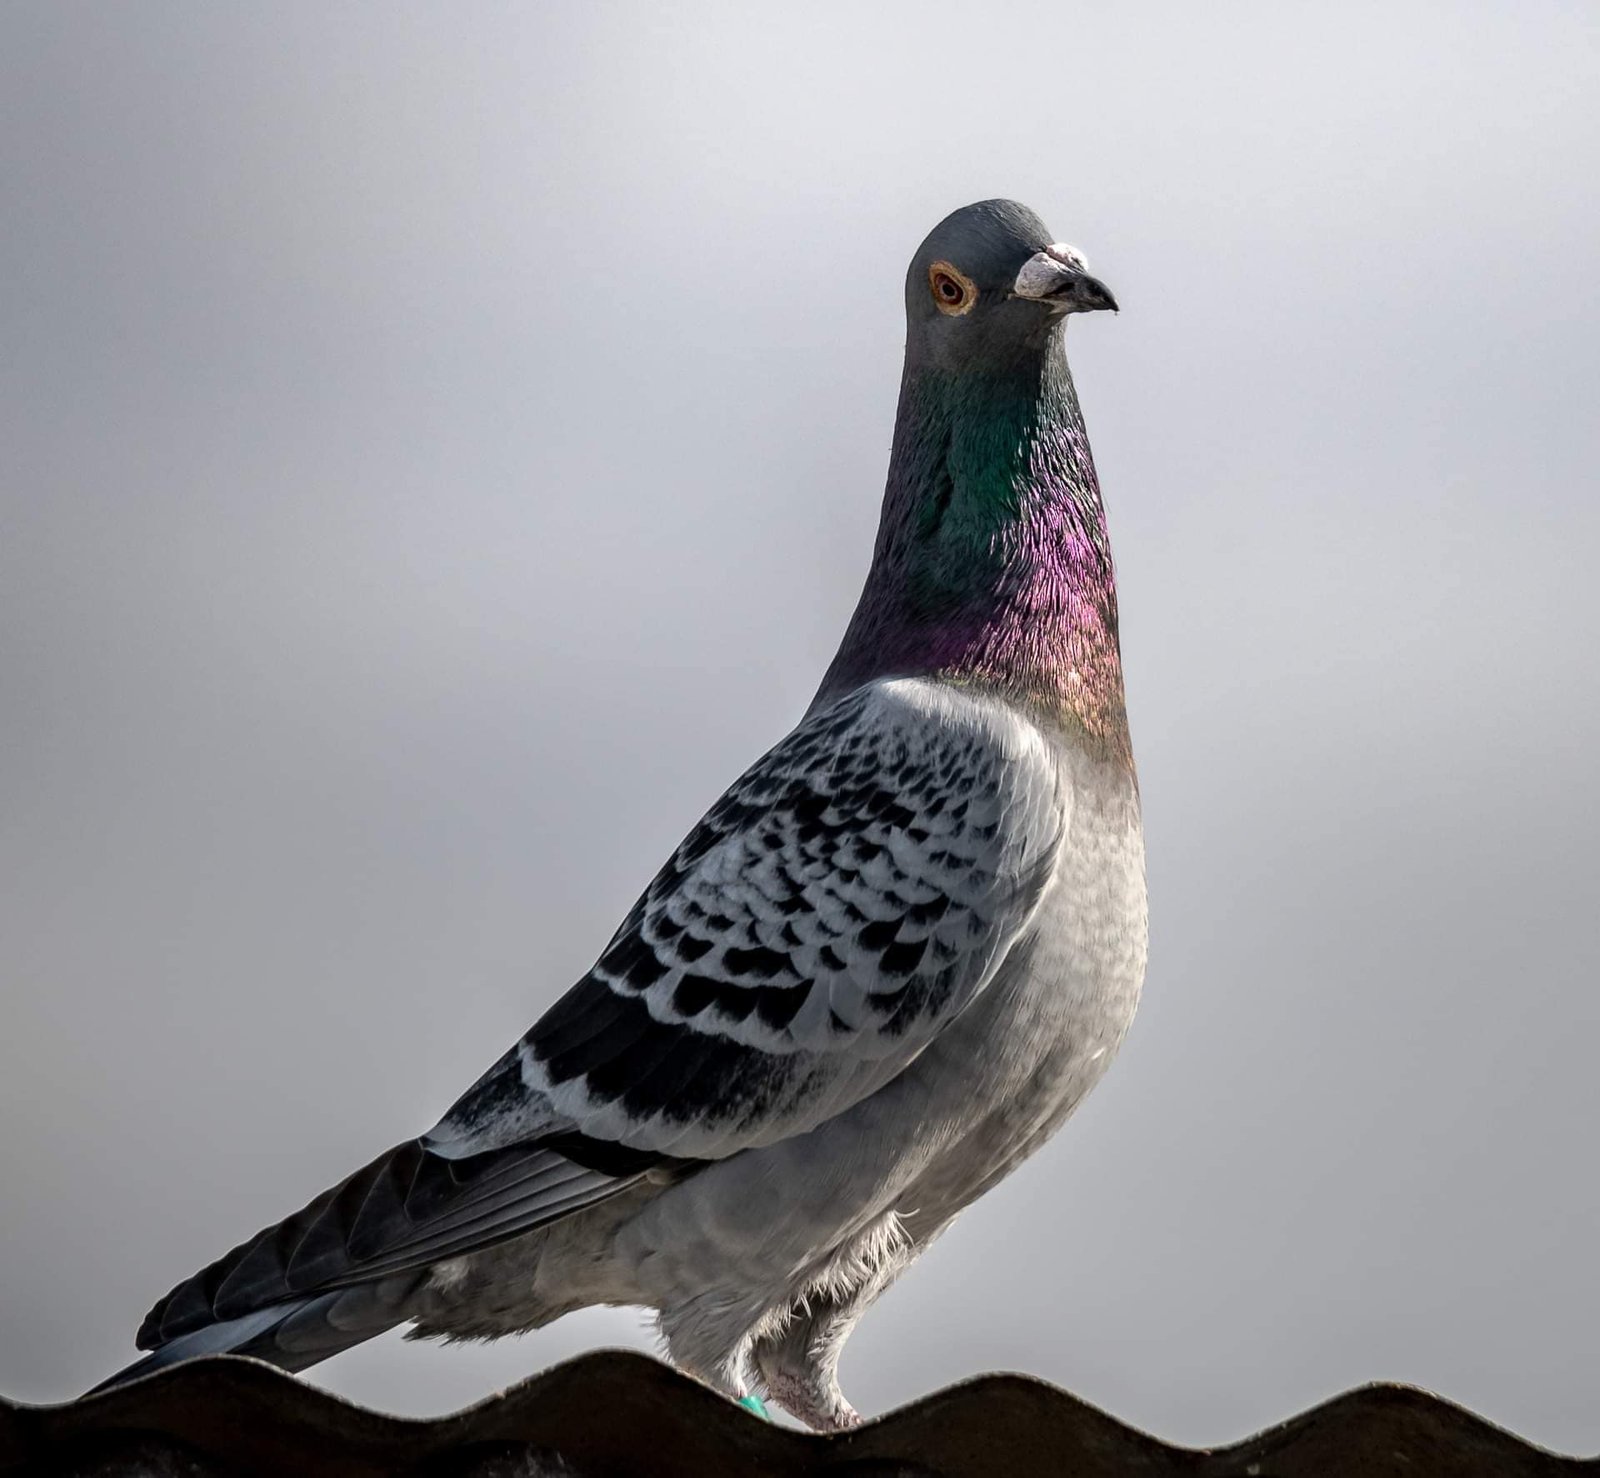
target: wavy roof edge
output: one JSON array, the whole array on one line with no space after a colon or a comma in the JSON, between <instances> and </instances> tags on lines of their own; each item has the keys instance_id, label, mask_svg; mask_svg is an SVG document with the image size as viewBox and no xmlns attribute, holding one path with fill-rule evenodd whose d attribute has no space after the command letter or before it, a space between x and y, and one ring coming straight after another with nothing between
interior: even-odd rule
<instances>
[{"instance_id":1,"label":"wavy roof edge","mask_svg":"<svg viewBox=\"0 0 1600 1478\"><path fill-rule=\"evenodd\" d=\"M839 1436L817 1436L763 1423L696 1382L645 1355L621 1350L593 1352L548 1369L453 1415L417 1420L372 1411L252 1359L215 1356L166 1369L136 1382L62 1405L30 1406L0 1401L0 1473L156 1474L271 1473L362 1475L590 1475L645 1472L665 1478L719 1473L936 1475L940 1478L1065 1472L1084 1478L1130 1474L1238 1475L1439 1474L1494 1478L1600 1472L1600 1462L1552 1454L1437 1396L1409 1386L1371 1385L1345 1393L1240 1442L1207 1451L1167 1445L1034 1376L993 1373L955 1384Z\"/></svg>"}]
</instances>

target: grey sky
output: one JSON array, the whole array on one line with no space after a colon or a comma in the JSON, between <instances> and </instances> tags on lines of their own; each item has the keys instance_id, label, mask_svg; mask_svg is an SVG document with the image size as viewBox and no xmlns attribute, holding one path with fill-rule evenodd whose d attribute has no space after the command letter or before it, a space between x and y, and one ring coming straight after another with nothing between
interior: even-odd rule
<instances>
[{"instance_id":1,"label":"grey sky","mask_svg":"<svg viewBox=\"0 0 1600 1478\"><path fill-rule=\"evenodd\" d=\"M1028 1368L1174 1440L1220 1441L1373 1377L1418 1381L1556 1448L1600 1451L1597 888L1600 373L1600 12L1577 2L1481 5L92 6L40 0L0 10L0 983L0 1391L61 1400L123 1363L143 1310L174 1281L434 1116L587 965L668 846L809 699L859 587L876 518L899 371L903 264L937 218L975 197L1015 195L1087 252L1124 312L1073 325L1071 353L1110 507L1150 855L1153 949L1145 1006L1115 1071L1056 1143L970 1212L861 1327L845 1382L868 1411L984 1368ZM445 1410L589 1344L646 1341L636 1314L611 1312L482 1350L371 1344L313 1372L318 1382L399 1411Z\"/></svg>"}]
</instances>

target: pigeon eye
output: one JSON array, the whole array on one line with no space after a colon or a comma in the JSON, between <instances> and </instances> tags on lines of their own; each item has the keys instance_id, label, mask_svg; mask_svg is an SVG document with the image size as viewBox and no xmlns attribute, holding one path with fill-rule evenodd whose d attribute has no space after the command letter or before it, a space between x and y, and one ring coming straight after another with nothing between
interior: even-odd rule
<instances>
[{"instance_id":1,"label":"pigeon eye","mask_svg":"<svg viewBox=\"0 0 1600 1478\"><path fill-rule=\"evenodd\" d=\"M936 308L942 313L951 316L960 316L970 311L977 299L978 293L974 283L948 262L939 261L931 265L928 272L930 288Z\"/></svg>"}]
</instances>

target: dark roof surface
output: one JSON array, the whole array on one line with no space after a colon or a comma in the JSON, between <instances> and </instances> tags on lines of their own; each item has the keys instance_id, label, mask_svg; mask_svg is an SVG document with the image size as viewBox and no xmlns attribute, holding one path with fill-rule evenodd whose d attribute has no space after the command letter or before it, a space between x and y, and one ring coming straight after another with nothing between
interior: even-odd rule
<instances>
[{"instance_id":1,"label":"dark roof surface","mask_svg":"<svg viewBox=\"0 0 1600 1478\"><path fill-rule=\"evenodd\" d=\"M642 1355L616 1351L591 1354L555 1367L457 1414L433 1420L408 1420L366 1410L255 1361L223 1356L179 1365L124 1387L55 1407L0 1405L0 1474L100 1478L133 1473L154 1478L202 1478L237 1474L303 1477L415 1474L415 1478L579 1478L834 1475L840 1478L964 1478L1035 1474L1095 1478L1178 1474L1199 1478L1334 1478L1345 1473L1366 1478L1520 1478L1524 1475L1600 1474L1600 1459L1582 1461L1547 1453L1436 1397L1412 1388L1373 1385L1347 1394L1242 1442L1209 1452L1172 1447L1123 1424L1046 1382L1019 1375L990 1375L950 1387L840 1437L813 1436L764 1423L685 1377Z\"/></svg>"}]
</instances>

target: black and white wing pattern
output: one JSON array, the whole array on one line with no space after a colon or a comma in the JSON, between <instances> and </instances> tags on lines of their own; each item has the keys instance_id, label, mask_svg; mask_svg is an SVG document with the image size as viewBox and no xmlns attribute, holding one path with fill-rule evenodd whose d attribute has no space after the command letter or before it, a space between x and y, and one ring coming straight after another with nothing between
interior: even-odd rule
<instances>
[{"instance_id":1,"label":"black and white wing pattern","mask_svg":"<svg viewBox=\"0 0 1600 1478\"><path fill-rule=\"evenodd\" d=\"M430 1266L534 1229L622 1192L647 1173L670 1174L813 1128L897 1075L991 979L1049 883L1068 806L1053 753L1039 731L1002 703L930 681L896 680L872 684L813 715L745 774L680 845L591 969L425 1137L402 1144L178 1286L150 1312L138 1340L156 1362L219 1349L253 1351L295 1369L402 1318L408 1291Z\"/></svg>"},{"instance_id":2,"label":"black and white wing pattern","mask_svg":"<svg viewBox=\"0 0 1600 1478\"><path fill-rule=\"evenodd\" d=\"M439 1155L469 1155L558 1133L680 1160L717 1158L807 1131L896 1076L984 986L1029 920L1054 864L1069 804L1053 753L1038 729L1003 703L937 682L901 679L873 683L812 715L740 778L679 847L626 918L597 963L458 1103L424 1142Z\"/></svg>"}]
</instances>

